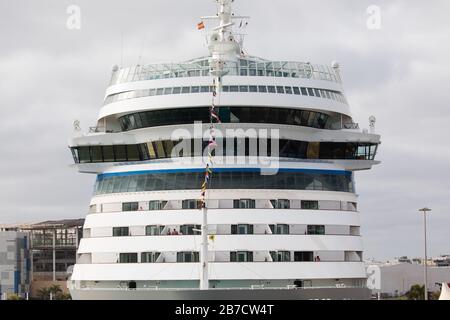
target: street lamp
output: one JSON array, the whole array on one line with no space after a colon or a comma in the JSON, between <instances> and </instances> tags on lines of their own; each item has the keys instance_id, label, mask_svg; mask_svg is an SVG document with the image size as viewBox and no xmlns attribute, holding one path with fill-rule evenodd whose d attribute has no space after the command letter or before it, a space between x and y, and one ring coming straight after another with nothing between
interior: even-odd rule
<instances>
[{"instance_id":1,"label":"street lamp","mask_svg":"<svg viewBox=\"0 0 450 320\"><path fill-rule=\"evenodd\" d=\"M427 281L427 242L426 223L426 216L427 212L429 212L432 210L429 208L425 207L421 209L418 210L422 212L423 212L424 218L424 253L425 257L424 264L424 299L427 300L428 300Z\"/></svg>"}]
</instances>

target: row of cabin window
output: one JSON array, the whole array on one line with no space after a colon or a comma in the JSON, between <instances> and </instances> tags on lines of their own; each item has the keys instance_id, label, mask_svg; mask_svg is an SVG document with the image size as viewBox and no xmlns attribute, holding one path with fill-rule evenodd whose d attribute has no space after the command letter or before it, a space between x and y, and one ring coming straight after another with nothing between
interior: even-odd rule
<instances>
[{"instance_id":1,"label":"row of cabin window","mask_svg":"<svg viewBox=\"0 0 450 320\"><path fill-rule=\"evenodd\" d=\"M254 225L250 224L237 224L235 225L231 225L231 234L254 234ZM175 235L198 235L201 228L201 225L181 225L179 233L177 231ZM289 225L285 224L270 224L269 227L271 230L272 234L290 234ZM151 236L162 235L165 226L159 225L150 225L145 228L146 236ZM308 225L306 234L311 235L325 235L325 225ZM113 237L131 236L129 229L129 227L113 227ZM169 231L169 235L174 235L174 234Z\"/></svg>"},{"instance_id":2,"label":"row of cabin window","mask_svg":"<svg viewBox=\"0 0 450 320\"><path fill-rule=\"evenodd\" d=\"M233 208L246 209L256 208L256 200L252 199L234 199L233 202ZM182 209L198 209L202 208L202 203L200 200L192 199L182 200ZM274 209L290 209L290 200L286 199L278 199L276 200L270 200L270 201ZM301 200L301 209L315 210L319 210L319 202L314 200ZM139 207L139 202L126 202L122 204L122 211L138 211L143 209ZM167 201L153 200L149 202L149 210L162 210L167 203Z\"/></svg>"},{"instance_id":3,"label":"row of cabin window","mask_svg":"<svg viewBox=\"0 0 450 320\"><path fill-rule=\"evenodd\" d=\"M258 123L288 125L303 126L312 127L320 129L331 129L331 125L330 116L324 113L299 109L268 107L231 107L223 106L217 108L220 119L222 123ZM123 116L118 119L120 123L122 131L126 131L150 127L191 124L195 122L210 123L210 111L208 107L196 107L194 108L168 109L162 110L154 110L129 114Z\"/></svg>"},{"instance_id":4,"label":"row of cabin window","mask_svg":"<svg viewBox=\"0 0 450 320\"><path fill-rule=\"evenodd\" d=\"M234 251L229 253L230 255L230 262L253 262L253 251ZM177 252L177 263L199 262L199 252L193 251L195 252ZM314 261L314 253L310 251L293 251L293 262L310 262ZM291 262L291 251L269 251L273 262ZM161 252L143 252L141 255L141 263L153 263L158 262L158 258L161 256ZM120 253L118 263L138 263L138 253ZM160 260L160 262L164 262L164 260Z\"/></svg>"},{"instance_id":5,"label":"row of cabin window","mask_svg":"<svg viewBox=\"0 0 450 320\"><path fill-rule=\"evenodd\" d=\"M301 95L308 96L331 99L343 103L347 103L343 94L337 91L322 89L305 87L253 85L226 85L222 87L222 92L260 93L268 93ZM173 87L136 90L118 93L107 96L104 102L104 105L115 102L130 99L151 96L185 94L206 93L213 92L214 88L213 86L186 86L184 87Z\"/></svg>"}]
</instances>

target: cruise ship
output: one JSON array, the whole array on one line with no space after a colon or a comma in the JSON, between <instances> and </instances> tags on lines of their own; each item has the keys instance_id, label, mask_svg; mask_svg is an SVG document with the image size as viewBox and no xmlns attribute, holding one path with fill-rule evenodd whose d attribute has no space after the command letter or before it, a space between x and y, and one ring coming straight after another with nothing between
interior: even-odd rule
<instances>
[{"instance_id":1,"label":"cruise ship","mask_svg":"<svg viewBox=\"0 0 450 320\"><path fill-rule=\"evenodd\" d=\"M308 62L272 61L247 54L243 47L244 33L249 17L233 14L231 0L217 0L217 15L203 17L197 27L207 38L208 55L185 62L115 67L95 126L83 133L78 121L74 121L74 135L69 144L77 169L83 173L96 174L96 180L77 255L68 285L73 299L363 299L369 298L363 259L363 249L354 177L356 171L369 169L379 162L374 159L381 137L375 133L375 117L368 120L369 129L360 129L353 119L343 88L339 63L319 65Z\"/></svg>"}]
</instances>

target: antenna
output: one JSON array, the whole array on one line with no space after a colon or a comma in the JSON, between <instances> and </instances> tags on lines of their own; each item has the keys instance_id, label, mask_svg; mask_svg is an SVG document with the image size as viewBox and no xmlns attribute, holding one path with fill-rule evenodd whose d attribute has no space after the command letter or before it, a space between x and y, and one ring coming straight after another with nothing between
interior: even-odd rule
<instances>
[{"instance_id":1,"label":"antenna","mask_svg":"<svg viewBox=\"0 0 450 320\"><path fill-rule=\"evenodd\" d=\"M232 11L232 4L235 0L216 0L218 7L218 13L214 16L205 16L200 19L205 20L218 20L218 25L211 30L208 40L208 47L213 59L227 61L235 61L241 56L244 37L244 34L241 34L234 32L233 27L236 25L235 20L241 20L239 26L240 30L244 26L246 27L249 23L245 21L251 17L245 16L236 16Z\"/></svg>"}]
</instances>

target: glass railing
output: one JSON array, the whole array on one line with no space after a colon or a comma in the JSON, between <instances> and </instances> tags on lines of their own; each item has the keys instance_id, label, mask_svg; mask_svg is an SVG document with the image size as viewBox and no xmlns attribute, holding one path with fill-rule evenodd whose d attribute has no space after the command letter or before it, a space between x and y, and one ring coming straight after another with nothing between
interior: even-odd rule
<instances>
[{"instance_id":1,"label":"glass railing","mask_svg":"<svg viewBox=\"0 0 450 320\"><path fill-rule=\"evenodd\" d=\"M224 69L227 75L238 76L254 76L267 77L300 78L329 81L341 83L341 79L338 71L334 67L301 62L279 61L270 61L254 58L249 59L241 59L236 62L227 62ZM208 58L204 58L181 63L159 64L152 64L143 66L139 65L131 67L114 70L111 78L110 85L140 81L162 79L210 76L210 66Z\"/></svg>"}]
</instances>

